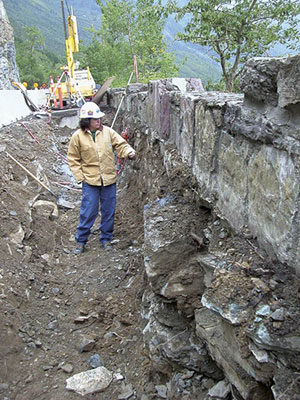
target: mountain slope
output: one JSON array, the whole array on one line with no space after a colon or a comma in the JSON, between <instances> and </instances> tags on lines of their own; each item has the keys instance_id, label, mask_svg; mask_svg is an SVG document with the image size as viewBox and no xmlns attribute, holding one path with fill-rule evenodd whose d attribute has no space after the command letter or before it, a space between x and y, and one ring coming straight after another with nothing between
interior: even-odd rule
<instances>
[{"instance_id":1,"label":"mountain slope","mask_svg":"<svg viewBox=\"0 0 300 400\"><path fill-rule=\"evenodd\" d=\"M10 22L14 29L15 36L21 36L25 26L34 26L40 30L44 35L47 47L58 54L62 54L65 50L63 21L62 16L61 2L58 0L3 0L4 5L8 15ZM86 43L91 35L85 30L92 25L99 26L101 18L100 8L94 0L90 0L85 2L81 0L68 0L65 4L73 7L74 13L77 17L79 34L80 39ZM68 7L65 5L65 13L68 14Z\"/></svg>"},{"instance_id":2,"label":"mountain slope","mask_svg":"<svg viewBox=\"0 0 300 400\"><path fill-rule=\"evenodd\" d=\"M63 55L65 50L62 13L60 0L3 0L3 2L16 37L23 35L24 26L34 26L40 30L44 35L47 48L58 55ZM219 80L220 75L220 70L217 64L208 57L203 49L199 46L174 41L174 35L178 30L182 30L182 26L169 18L165 28L165 34L167 41L169 50L175 53L176 62L180 65L179 77L201 77L203 82ZM72 7L78 23L79 37L83 44L87 44L91 38L91 34L86 30L92 25L98 28L101 22L101 11L99 6L95 0L65 0L65 14L68 15L68 10Z\"/></svg>"}]
</instances>

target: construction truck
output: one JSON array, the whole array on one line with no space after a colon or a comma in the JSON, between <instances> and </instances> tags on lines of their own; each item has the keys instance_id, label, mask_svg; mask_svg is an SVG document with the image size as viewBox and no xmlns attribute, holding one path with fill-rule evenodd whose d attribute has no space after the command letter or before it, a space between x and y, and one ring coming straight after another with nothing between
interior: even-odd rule
<instances>
[{"instance_id":1,"label":"construction truck","mask_svg":"<svg viewBox=\"0 0 300 400\"><path fill-rule=\"evenodd\" d=\"M96 84L88 67L82 70L78 69L79 63L74 61L74 57L73 54L79 51L79 44L77 22L76 16L73 14L73 10L71 7L71 14L67 16L67 23L66 21L64 7L64 0L61 0L62 13L64 29L66 54L67 65L61 68L63 71L60 77L57 77L55 81L52 76L50 79L50 95L49 102L53 108L68 108L81 106L86 101L91 100L96 92Z\"/></svg>"}]
</instances>

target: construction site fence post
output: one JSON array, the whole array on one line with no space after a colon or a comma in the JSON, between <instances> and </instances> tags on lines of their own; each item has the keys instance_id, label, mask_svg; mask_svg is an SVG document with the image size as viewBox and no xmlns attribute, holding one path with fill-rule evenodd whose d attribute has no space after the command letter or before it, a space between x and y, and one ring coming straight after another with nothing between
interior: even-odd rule
<instances>
[{"instance_id":1,"label":"construction site fence post","mask_svg":"<svg viewBox=\"0 0 300 400\"><path fill-rule=\"evenodd\" d=\"M126 89L129 84L130 84L134 71L132 71L128 81L125 89L122 95L122 97L117 110L111 126L112 129L113 127L115 122L120 109L124 98L126 93Z\"/></svg>"}]
</instances>

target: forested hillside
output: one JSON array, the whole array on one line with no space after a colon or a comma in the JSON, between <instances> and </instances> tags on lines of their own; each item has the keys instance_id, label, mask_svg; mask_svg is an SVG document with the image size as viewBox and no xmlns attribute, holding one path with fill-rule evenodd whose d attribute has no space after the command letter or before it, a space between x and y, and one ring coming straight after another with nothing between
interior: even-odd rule
<instances>
[{"instance_id":1,"label":"forested hillside","mask_svg":"<svg viewBox=\"0 0 300 400\"><path fill-rule=\"evenodd\" d=\"M61 0L3 0L11 25L13 26L16 38L23 37L25 26L33 26L40 30L44 36L47 49L59 56L64 55L65 48L61 6ZM174 41L175 32L183 28L172 20L169 20L166 25L165 34L168 44L169 50L175 53L175 60L180 65L179 76L184 77L200 77L204 83L218 80L220 76L219 68L217 64L210 59L205 50L198 46L182 42ZM86 28L93 26L98 29L101 22L101 13L100 8L95 0L65 0L65 11L68 15L68 10L72 7L78 22L79 38L83 44L87 44L91 40L91 35Z\"/></svg>"},{"instance_id":2,"label":"forested hillside","mask_svg":"<svg viewBox=\"0 0 300 400\"><path fill-rule=\"evenodd\" d=\"M48 48L53 51L61 54L65 51L63 22L62 17L61 0L3 0L4 5L11 24L14 28L15 36L21 36L25 26L33 26L39 29L43 33ZM95 0L84 1L80 0L67 0L65 3L65 12L68 13L68 9L72 7L77 19L80 38L83 42L87 42L91 36L86 29L92 25L96 26L100 24L101 13L100 9Z\"/></svg>"}]
</instances>

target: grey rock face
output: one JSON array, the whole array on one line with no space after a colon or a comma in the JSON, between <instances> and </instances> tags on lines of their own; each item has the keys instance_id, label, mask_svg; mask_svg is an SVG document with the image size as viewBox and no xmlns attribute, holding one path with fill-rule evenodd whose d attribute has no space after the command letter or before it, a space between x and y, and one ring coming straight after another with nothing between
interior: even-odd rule
<instances>
[{"instance_id":1,"label":"grey rock face","mask_svg":"<svg viewBox=\"0 0 300 400\"><path fill-rule=\"evenodd\" d=\"M199 268L198 263L192 258L196 251L196 247L191 239L190 234L192 221L196 216L195 210L191 208L187 211L186 215L191 215L191 219L183 221L181 218L183 208L189 208L189 205L172 203L164 204L161 200L147 206L144 212L145 220L145 249L146 247L145 260L146 272L153 291L158 294L170 299L176 298L182 296L197 294L203 285L203 270ZM185 265L184 269L181 267Z\"/></svg>"},{"instance_id":2,"label":"grey rock face","mask_svg":"<svg viewBox=\"0 0 300 400\"><path fill-rule=\"evenodd\" d=\"M244 94L248 97L255 99L259 101L268 103L274 106L276 106L278 102L277 81L278 67L278 63L280 63L280 59L266 58L254 58L248 61L241 76L240 84L240 88Z\"/></svg>"},{"instance_id":3,"label":"grey rock face","mask_svg":"<svg viewBox=\"0 0 300 400\"><path fill-rule=\"evenodd\" d=\"M0 89L13 89L12 81L20 81L18 70L16 63L16 55L14 43L13 31L8 19L2 0L0 0L0 72L1 70L0 79Z\"/></svg>"},{"instance_id":4,"label":"grey rock face","mask_svg":"<svg viewBox=\"0 0 300 400\"><path fill-rule=\"evenodd\" d=\"M295 84L295 82L299 82L300 76L300 56L285 58L278 73L278 81L279 105L281 107L285 107L296 104L300 102L300 89L298 84Z\"/></svg>"},{"instance_id":5,"label":"grey rock face","mask_svg":"<svg viewBox=\"0 0 300 400\"><path fill-rule=\"evenodd\" d=\"M298 82L300 77L300 56L293 56L295 57L281 58L254 58L248 61L241 77L240 87L247 97L275 107L277 106L284 108L296 104L300 102L300 91L299 86L294 82Z\"/></svg>"},{"instance_id":6,"label":"grey rock face","mask_svg":"<svg viewBox=\"0 0 300 400\"><path fill-rule=\"evenodd\" d=\"M179 365L185 368L203 373L207 376L217 379L222 379L223 373L210 356L207 351L205 342L203 341L194 334L193 330L187 327L187 322L180 314L176 308L176 303L167 303L160 297L151 295L151 293L146 293L144 296L145 315L147 323L143 331L144 341L147 345L152 364L154 369L164 373L170 373L172 369L171 365ZM165 308L167 311L167 318L166 315Z\"/></svg>"},{"instance_id":7,"label":"grey rock face","mask_svg":"<svg viewBox=\"0 0 300 400\"><path fill-rule=\"evenodd\" d=\"M300 272L300 185L300 99L299 92L300 56L288 58L255 58L246 64L240 85L245 95L188 90L188 83L174 80L150 82L147 91L126 95L123 110L125 117L140 133L137 144L142 143L152 157L140 164L144 170L162 171L180 194L210 209L211 214L226 222L239 241L242 252L250 244L252 248L248 262L241 262L245 254L232 263L231 256L237 250L224 231L217 230L218 220L199 227L203 222L189 203L155 202L147 205L144 213L145 235L145 264L148 286L144 295L145 341L155 368L167 374L178 366L204 372L205 375L220 380L217 367L221 368L230 385L231 394L234 399L255 400L278 400L287 394L287 398L297 398L300 348L299 309L299 279L293 272ZM190 240L190 214L196 222L198 241L218 238L213 247L209 244L199 250ZM150 174L145 183L146 193L161 193L162 186L169 188L156 174ZM120 93L111 96L111 105L117 105ZM223 241L228 245L222 253ZM253 264L253 254L259 259Z\"/></svg>"}]
</instances>

